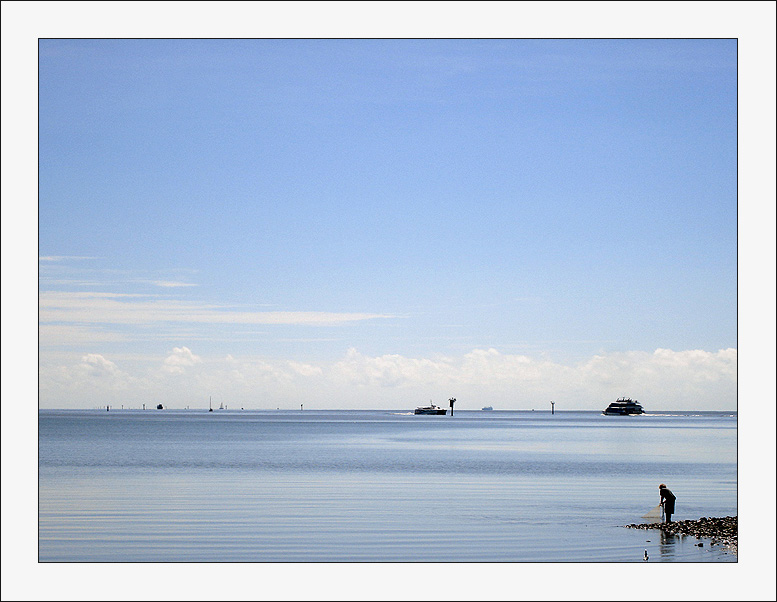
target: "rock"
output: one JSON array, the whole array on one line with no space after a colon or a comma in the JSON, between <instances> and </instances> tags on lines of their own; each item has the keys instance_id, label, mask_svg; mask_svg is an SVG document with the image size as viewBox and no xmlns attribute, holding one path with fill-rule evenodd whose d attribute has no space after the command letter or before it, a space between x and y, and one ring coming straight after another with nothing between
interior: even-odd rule
<instances>
[{"instance_id":1,"label":"rock","mask_svg":"<svg viewBox=\"0 0 777 602\"><path fill-rule=\"evenodd\" d=\"M710 545L723 544L736 553L737 547L738 527L737 515L732 517L714 518L703 517L697 520L689 520L666 523L631 524L627 528L654 529L660 529L665 533L680 537L687 535L692 535L698 538L712 539ZM703 547L703 542L699 542L696 546Z\"/></svg>"}]
</instances>

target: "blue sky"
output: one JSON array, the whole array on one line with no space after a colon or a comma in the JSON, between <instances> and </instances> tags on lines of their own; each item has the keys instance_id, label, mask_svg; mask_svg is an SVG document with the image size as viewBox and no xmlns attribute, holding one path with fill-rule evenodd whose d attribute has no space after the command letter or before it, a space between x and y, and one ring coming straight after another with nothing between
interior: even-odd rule
<instances>
[{"instance_id":1,"label":"blue sky","mask_svg":"<svg viewBox=\"0 0 777 602\"><path fill-rule=\"evenodd\" d=\"M737 286L737 42L732 39L694 40L142 40L42 39L39 48L39 200L41 405L61 406L99 399L131 405L149 395L162 398L182 388L147 374L177 356L190 385L169 403L182 407L221 394L246 407L292 404L298 396L326 390L326 407L402 407L463 392L475 408L493 400L502 407L541 407L560 396L559 406L596 408L623 393L642 399L649 408L708 404L712 410L736 408ZM472 353L497 360L459 382ZM230 371L206 372L227 360L238 363L236 383L218 382ZM603 361L614 371L593 380L585 366ZM335 379L334 367L356 357L360 365ZM275 383L261 381L257 365L282 374ZM674 353L669 378L655 355ZM424 362L443 364L439 378L424 372ZM94 367L85 357L101 364L91 384L80 383ZM106 375L120 374L124 382L105 387ZM559 371L573 373L554 390Z\"/></svg>"}]
</instances>

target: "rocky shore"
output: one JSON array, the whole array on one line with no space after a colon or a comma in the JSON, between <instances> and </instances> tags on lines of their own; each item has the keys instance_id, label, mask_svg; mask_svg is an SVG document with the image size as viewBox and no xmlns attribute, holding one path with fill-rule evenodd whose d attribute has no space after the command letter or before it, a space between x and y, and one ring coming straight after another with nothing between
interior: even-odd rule
<instances>
[{"instance_id":1,"label":"rocky shore","mask_svg":"<svg viewBox=\"0 0 777 602\"><path fill-rule=\"evenodd\" d=\"M635 524L626 525L627 528L648 529L659 529L665 532L676 536L691 535L712 540L711 545L725 545L736 554L737 550L738 529L737 516L730 517L712 518L703 517L697 520L674 521L669 523L657 523Z\"/></svg>"}]
</instances>

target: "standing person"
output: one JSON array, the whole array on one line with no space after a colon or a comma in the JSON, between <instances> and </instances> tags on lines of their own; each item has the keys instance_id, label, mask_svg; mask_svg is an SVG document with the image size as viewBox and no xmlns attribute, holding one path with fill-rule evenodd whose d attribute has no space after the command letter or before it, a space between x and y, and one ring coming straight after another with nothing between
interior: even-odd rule
<instances>
[{"instance_id":1,"label":"standing person","mask_svg":"<svg viewBox=\"0 0 777 602\"><path fill-rule=\"evenodd\" d=\"M659 484L660 504L664 506L665 520L666 523L671 522L671 517L674 513L676 496L667 488L665 484Z\"/></svg>"}]
</instances>

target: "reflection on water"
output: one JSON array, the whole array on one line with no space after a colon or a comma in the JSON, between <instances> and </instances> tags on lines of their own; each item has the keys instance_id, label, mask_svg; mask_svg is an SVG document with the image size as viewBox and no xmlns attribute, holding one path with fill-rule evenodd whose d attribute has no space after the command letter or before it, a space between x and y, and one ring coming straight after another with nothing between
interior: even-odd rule
<instances>
[{"instance_id":1,"label":"reflection on water","mask_svg":"<svg viewBox=\"0 0 777 602\"><path fill-rule=\"evenodd\" d=\"M658 531L659 541L659 553L662 560L667 561L673 561L695 551L687 548L700 548L697 544L701 542L692 536L678 535L671 534L663 531Z\"/></svg>"}]
</instances>

